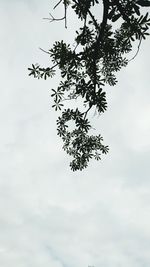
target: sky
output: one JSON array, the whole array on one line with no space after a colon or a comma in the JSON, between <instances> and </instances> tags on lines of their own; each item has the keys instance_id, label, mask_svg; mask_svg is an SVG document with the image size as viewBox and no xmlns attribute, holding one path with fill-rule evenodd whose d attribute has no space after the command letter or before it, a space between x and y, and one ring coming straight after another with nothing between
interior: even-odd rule
<instances>
[{"instance_id":1,"label":"sky","mask_svg":"<svg viewBox=\"0 0 150 267\"><path fill-rule=\"evenodd\" d=\"M28 76L27 68L33 63L38 63L44 66L50 64L49 56L38 49L41 47L46 50L50 48L55 40L63 39L72 40L75 21L70 10L68 21L68 29L65 31L63 22L52 24L42 18L47 17L56 1L18 0L0 0L0 38L1 42L0 57L1 88L0 93L0 122L1 126L0 135L0 266L5 267L86 267L90 266L99 267L150 267L150 169L149 165L150 149L150 110L149 71L150 67L149 52L150 39L148 39L142 44L138 56L124 69L118 75L118 86L106 88L108 104L108 109L105 114L99 117L91 115L93 126L103 135L105 144L109 144L110 152L99 162L92 161L87 169L80 172L72 172L69 167L70 160L62 149L62 143L57 135L55 121L58 114L52 110L51 88L56 88L59 82L59 77L46 81L34 79Z\"/></svg>"}]
</instances>

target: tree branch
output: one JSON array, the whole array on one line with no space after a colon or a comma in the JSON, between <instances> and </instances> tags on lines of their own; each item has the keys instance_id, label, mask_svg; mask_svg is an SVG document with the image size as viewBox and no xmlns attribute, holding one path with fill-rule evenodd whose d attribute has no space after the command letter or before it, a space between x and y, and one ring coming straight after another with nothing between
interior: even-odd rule
<instances>
[{"instance_id":1,"label":"tree branch","mask_svg":"<svg viewBox=\"0 0 150 267\"><path fill-rule=\"evenodd\" d=\"M51 22L56 21L60 21L65 19L65 16L61 18L56 18L50 13L49 12L50 17L48 18L44 18L42 19L49 20Z\"/></svg>"},{"instance_id":2,"label":"tree branch","mask_svg":"<svg viewBox=\"0 0 150 267\"><path fill-rule=\"evenodd\" d=\"M89 9L88 12L93 21L95 26L97 30L99 30L99 26L95 18Z\"/></svg>"},{"instance_id":3,"label":"tree branch","mask_svg":"<svg viewBox=\"0 0 150 267\"><path fill-rule=\"evenodd\" d=\"M63 1L61 0L60 0L54 7L53 9L54 9Z\"/></svg>"},{"instance_id":4,"label":"tree branch","mask_svg":"<svg viewBox=\"0 0 150 267\"><path fill-rule=\"evenodd\" d=\"M104 8L103 13L103 17L102 22L100 26L98 40L97 39L98 43L101 39L102 42L103 35L105 30L105 28L107 24L108 16L109 4L109 0L103 0L103 4Z\"/></svg>"}]
</instances>

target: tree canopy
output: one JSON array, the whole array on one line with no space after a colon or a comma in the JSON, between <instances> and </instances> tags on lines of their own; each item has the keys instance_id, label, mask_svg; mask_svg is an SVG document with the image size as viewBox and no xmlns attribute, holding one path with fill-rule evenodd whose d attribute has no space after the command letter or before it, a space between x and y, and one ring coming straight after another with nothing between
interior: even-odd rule
<instances>
[{"instance_id":1,"label":"tree canopy","mask_svg":"<svg viewBox=\"0 0 150 267\"><path fill-rule=\"evenodd\" d=\"M54 9L60 5L64 5L64 13L62 18L56 18L52 15L48 18L51 22L63 19L67 28L67 12L69 12L69 7L73 9L77 17L81 22L81 27L76 30L76 34L72 44L68 44L61 40L56 41L50 49L46 53L51 57L51 66L43 67L34 63L29 69L30 73L35 78L51 78L56 74L56 70L59 69L61 74L61 80L57 89L52 89L52 96L54 101L53 108L60 113L57 120L57 134L63 139L63 149L73 158L69 165L73 171L84 169L92 157L97 160L101 160L101 155L108 153L108 146L104 145L102 136L91 134L93 128L92 127L88 117L90 110L95 109L99 115L103 113L107 110L107 104L105 88L107 85L114 86L117 82L116 73L123 67L127 66L129 61L127 54L133 50L133 42L136 41L137 45L137 50L135 55L132 59L137 55L142 41L147 37L150 24L150 19L145 8L150 6L150 0L60 0L54 7ZM102 16L95 16L94 7L101 9ZM72 101L77 99L79 105L73 109ZM70 100L70 108L65 108L65 100ZM70 121L73 122L74 127L70 127Z\"/></svg>"}]
</instances>

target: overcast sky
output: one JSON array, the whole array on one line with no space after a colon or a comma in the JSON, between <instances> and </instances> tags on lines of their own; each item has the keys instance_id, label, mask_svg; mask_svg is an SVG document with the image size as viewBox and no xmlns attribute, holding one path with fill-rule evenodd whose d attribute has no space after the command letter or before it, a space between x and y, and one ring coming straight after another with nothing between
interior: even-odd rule
<instances>
[{"instance_id":1,"label":"overcast sky","mask_svg":"<svg viewBox=\"0 0 150 267\"><path fill-rule=\"evenodd\" d=\"M106 113L100 117L92 117L93 124L104 137L104 142L110 146L110 153L100 162L91 162L86 170L74 173L69 170L69 159L63 151L61 140L57 137L55 121L58 115L51 108L52 103L50 89L56 87L59 81L57 76L53 80L43 81L36 80L28 76L27 68L34 62L46 66L50 63L48 56L40 51L39 47L49 49L54 41L65 37L68 41L73 35L72 28L75 22L69 13L68 32L64 28L63 23L51 24L41 19L47 16L55 1L19 0L0 0L0 67L1 79L0 102L0 237L0 267L88 267L88 265L98 267L150 267L150 150L150 93L149 89L150 79L149 73L150 67L149 52L150 38L142 45L138 57L133 61L118 75L119 79L117 86L107 89L108 109Z\"/></svg>"}]
</instances>

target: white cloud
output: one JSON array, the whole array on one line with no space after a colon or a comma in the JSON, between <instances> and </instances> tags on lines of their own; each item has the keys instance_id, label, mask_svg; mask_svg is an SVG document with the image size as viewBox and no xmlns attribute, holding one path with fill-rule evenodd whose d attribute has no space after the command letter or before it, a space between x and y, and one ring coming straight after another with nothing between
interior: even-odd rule
<instances>
[{"instance_id":1,"label":"white cloud","mask_svg":"<svg viewBox=\"0 0 150 267\"><path fill-rule=\"evenodd\" d=\"M0 28L1 42L1 65L0 118L1 122L0 141L1 148L0 153L1 160L0 171L0 266L7 267L43 267L47 266L60 267L81 267L90 265L108 267L125 266L140 267L148 267L150 263L149 249L150 245L149 180L149 155L150 149L149 136L149 78L148 74L149 64L147 57L149 41L145 43L138 56L119 76L119 82L116 88L107 88L108 102L108 111L101 118L92 118L93 122L102 134L106 144L110 144L110 153L100 163L92 162L87 170L73 174L69 169L69 160L61 149L61 141L56 135L55 122L56 116L55 112L51 110L50 89L58 83L57 77L47 82L34 80L28 77L27 67L32 63L39 60L42 64L49 64L49 58L38 50L39 46L46 48L60 35L60 24L54 25L45 22L41 19L48 14L49 1L44 2L34 1L2 1L2 8L0 12L1 25L5 26ZM62 30L62 37L67 32Z\"/></svg>"}]
</instances>

